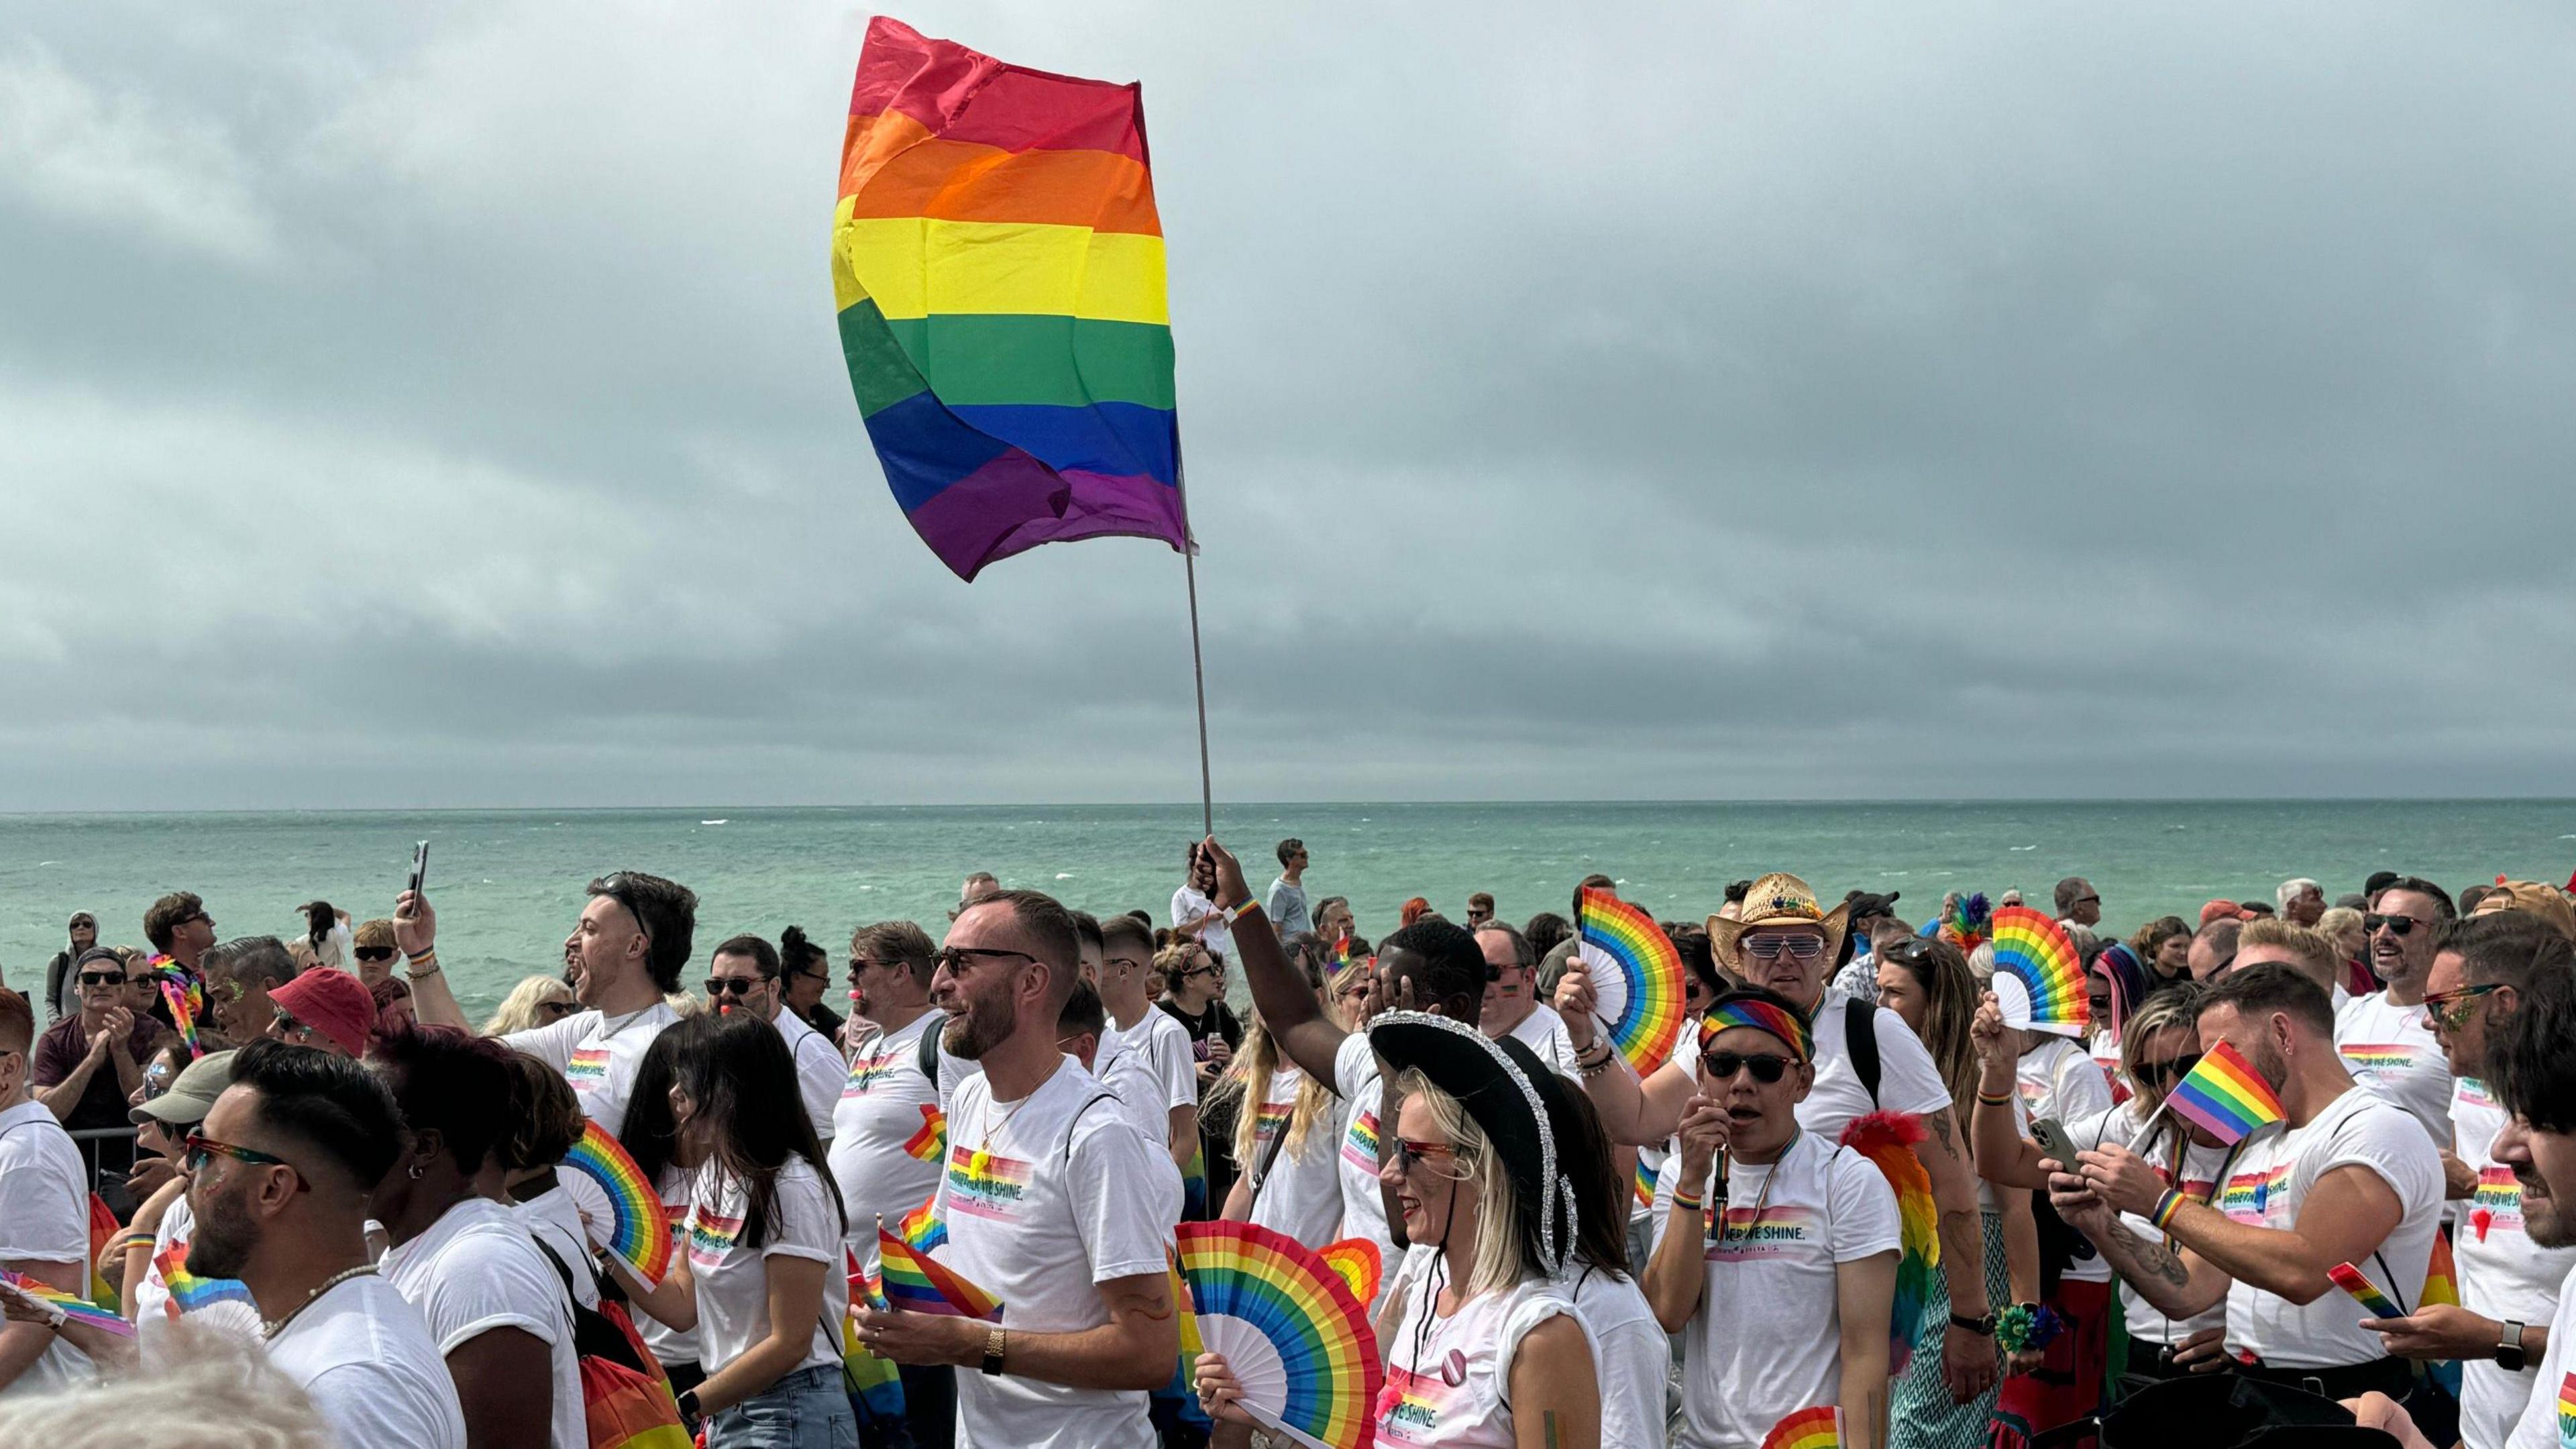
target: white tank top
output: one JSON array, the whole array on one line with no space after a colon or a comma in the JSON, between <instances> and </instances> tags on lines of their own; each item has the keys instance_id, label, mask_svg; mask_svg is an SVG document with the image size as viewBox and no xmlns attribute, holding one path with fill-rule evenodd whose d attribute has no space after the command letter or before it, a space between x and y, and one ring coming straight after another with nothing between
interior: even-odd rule
<instances>
[{"instance_id":1,"label":"white tank top","mask_svg":"<svg viewBox=\"0 0 2576 1449\"><path fill-rule=\"evenodd\" d=\"M1409 1285L1406 1312L1393 1344L1378 1407L1378 1440L1381 1444L1471 1446L1481 1449L1514 1449L1513 1415L1508 1402L1510 1367L1521 1339L1533 1328L1561 1314L1581 1323L1561 1286L1533 1278L1505 1291L1481 1293L1444 1320L1434 1314L1438 1291L1426 1283Z\"/></svg>"}]
</instances>

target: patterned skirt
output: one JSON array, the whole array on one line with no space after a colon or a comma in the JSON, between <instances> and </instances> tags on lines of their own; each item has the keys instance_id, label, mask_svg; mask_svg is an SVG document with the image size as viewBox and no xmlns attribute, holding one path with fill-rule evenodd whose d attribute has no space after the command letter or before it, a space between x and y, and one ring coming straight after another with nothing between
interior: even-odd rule
<instances>
[{"instance_id":1,"label":"patterned skirt","mask_svg":"<svg viewBox=\"0 0 2576 1449\"><path fill-rule=\"evenodd\" d=\"M1889 1449L1980 1449L1987 1442L1996 1396L1994 1387L1965 1404L1953 1404L1942 1377L1942 1349L1951 1309L1945 1279L1936 1278L1933 1294L1927 1303L1909 1370L1897 1381L1890 1408ZM1981 1216L1987 1296L1991 1305L2008 1304L2010 1295L1999 1215L1984 1212Z\"/></svg>"}]
</instances>

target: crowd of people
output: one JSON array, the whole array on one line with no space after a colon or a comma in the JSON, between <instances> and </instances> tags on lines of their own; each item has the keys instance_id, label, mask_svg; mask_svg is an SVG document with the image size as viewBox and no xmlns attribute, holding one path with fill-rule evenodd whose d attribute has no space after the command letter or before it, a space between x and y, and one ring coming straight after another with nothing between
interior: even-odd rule
<instances>
[{"instance_id":1,"label":"crowd of people","mask_svg":"<svg viewBox=\"0 0 2576 1449\"><path fill-rule=\"evenodd\" d=\"M1266 891L1214 838L1191 843L1168 913L1094 914L975 873L939 935L903 919L858 924L842 957L848 1014L827 1008L834 958L800 929L731 935L700 957L694 893L640 871L594 879L555 973L519 982L488 1021L470 1023L439 962L437 908L416 891L364 922L312 902L303 934L222 939L198 896L173 892L139 923L149 949L113 946L83 911L35 998L0 997L0 1443L586 1449L660 1422L715 1449L1261 1444L1245 1365L1183 1350L1174 1237L1185 1220L1247 1220L1316 1249L1357 1240L1381 1260L1372 1316L1385 1387L1369 1417L1378 1444L1759 1449L1796 1416L1827 1410L1842 1449L2057 1449L2210 1383L2332 1404L2411 1449L2571 1449L2576 1426L2576 907L2559 887L2501 880L2460 891L2386 872L2336 902L2312 879L2111 934L2094 886L2070 876L2047 904L2084 973L2087 1031L2009 1026L1983 896L1953 895L1913 922L1894 893L1827 900L1786 871L1734 884L1704 920L1660 924L1684 967L1684 1027L1668 1058L1641 1075L1608 1030L1582 896L1513 926L1480 891L1455 923L1420 896L1372 943L1344 896L1309 896L1307 847L1284 840ZM614 1243L614 1206L567 1160L605 1135L670 1218L669 1268L647 1279ZM894 1227L915 1250L1005 1305L997 1319L908 1311L866 1294ZM2174 1108L2204 1062L2243 1062L2278 1109L2232 1136Z\"/></svg>"}]
</instances>

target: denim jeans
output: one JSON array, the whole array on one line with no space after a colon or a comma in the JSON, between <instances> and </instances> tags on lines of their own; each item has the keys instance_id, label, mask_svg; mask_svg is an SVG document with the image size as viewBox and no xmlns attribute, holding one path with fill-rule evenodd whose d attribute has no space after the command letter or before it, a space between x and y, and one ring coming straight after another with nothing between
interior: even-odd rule
<instances>
[{"instance_id":1,"label":"denim jeans","mask_svg":"<svg viewBox=\"0 0 2576 1449\"><path fill-rule=\"evenodd\" d=\"M761 1394L715 1413L709 1421L707 1449L857 1449L857 1423L837 1365L817 1365L789 1373Z\"/></svg>"}]
</instances>

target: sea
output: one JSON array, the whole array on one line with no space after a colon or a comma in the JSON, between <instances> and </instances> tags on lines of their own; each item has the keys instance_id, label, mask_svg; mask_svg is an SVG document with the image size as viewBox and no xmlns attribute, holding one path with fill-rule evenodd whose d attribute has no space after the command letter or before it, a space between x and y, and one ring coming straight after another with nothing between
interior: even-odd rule
<instances>
[{"instance_id":1,"label":"sea","mask_svg":"<svg viewBox=\"0 0 2576 1449\"><path fill-rule=\"evenodd\" d=\"M1196 803L1153 805L0 815L0 972L12 986L37 987L75 909L96 913L109 944L142 944L141 915L159 894L183 888L201 895L223 936L300 932L300 904L325 899L360 920L389 914L419 840L431 842L428 892L439 913L441 956L466 1007L479 1016L525 974L555 972L590 878L620 868L668 875L698 893L697 955L730 935L799 926L837 953L856 925L891 918L915 919L938 936L965 874L980 869L1100 914L1143 908L1165 920L1201 817ZM2501 876L2564 882L2576 863L2576 801L1224 804L1215 824L1259 890L1275 875L1275 843L1293 835L1309 847L1308 897L1348 896L1365 936L1384 935L1413 895L1459 920L1468 892L1492 891L1506 919L1567 909L1575 882L1596 871L1619 880L1623 895L1668 919L1704 919L1729 882L1777 869L1798 873L1830 900L1853 888L1900 893L1897 913L1919 923L1949 890L2020 891L2042 907L2060 876L2083 874L2102 894L2106 925L2124 932L2159 914L2193 915L2211 897L2264 898L2286 877L2313 876L2338 897L2381 869L2426 876L2455 889Z\"/></svg>"}]
</instances>

